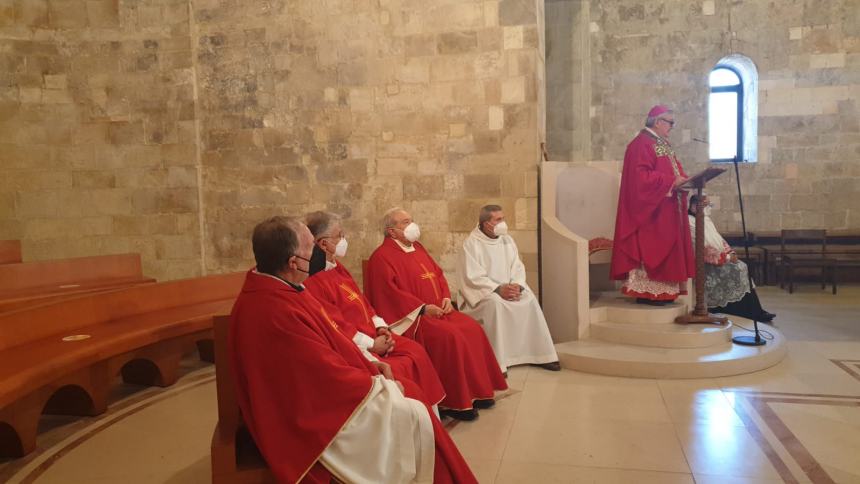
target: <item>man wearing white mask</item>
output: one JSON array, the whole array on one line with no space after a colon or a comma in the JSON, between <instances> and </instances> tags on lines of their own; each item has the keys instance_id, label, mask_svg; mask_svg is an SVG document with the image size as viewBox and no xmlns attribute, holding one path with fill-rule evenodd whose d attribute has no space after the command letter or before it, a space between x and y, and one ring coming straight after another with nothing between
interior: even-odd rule
<instances>
[{"instance_id":1,"label":"man wearing white mask","mask_svg":"<svg viewBox=\"0 0 860 484\"><path fill-rule=\"evenodd\" d=\"M474 319L454 309L448 284L441 269L418 241L420 230L407 211L395 207L386 213L383 220L385 238L368 261L365 294L378 314L391 325L391 330L421 343L431 358L447 393L443 413L462 420L470 420L477 417L477 410L494 406L494 391L507 389L507 385L494 355L492 347L480 326Z\"/></svg>"},{"instance_id":2,"label":"man wearing white mask","mask_svg":"<svg viewBox=\"0 0 860 484\"><path fill-rule=\"evenodd\" d=\"M478 225L464 242L458 265L458 281L463 300L461 310L481 323L492 345L502 371L507 371L507 367L523 364L535 364L552 371L560 370L558 359L543 313L533 293L527 285L525 268L519 257L518 250L513 238L509 236L502 206L488 205L481 208Z\"/></svg>"}]
</instances>

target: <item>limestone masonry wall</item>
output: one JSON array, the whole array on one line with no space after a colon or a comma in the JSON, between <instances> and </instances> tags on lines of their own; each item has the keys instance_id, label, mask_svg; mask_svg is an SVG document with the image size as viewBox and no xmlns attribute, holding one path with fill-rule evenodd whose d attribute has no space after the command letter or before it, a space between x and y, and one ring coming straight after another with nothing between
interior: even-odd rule
<instances>
[{"instance_id":1,"label":"limestone masonry wall","mask_svg":"<svg viewBox=\"0 0 860 484\"><path fill-rule=\"evenodd\" d=\"M22 238L26 257L34 259L126 251L142 251L148 274L164 279L247 268L253 261L248 237L254 224L266 216L329 209L343 215L350 243L347 265L359 277L360 263L381 240L380 214L390 206L403 205L422 227L422 241L450 274L457 249L476 222L478 207L489 202L503 205L533 282L537 267L537 161L544 128L543 2L534 0L327 0L323 1L191 0L29 0L0 3L0 238Z\"/></svg>"},{"instance_id":2,"label":"limestone masonry wall","mask_svg":"<svg viewBox=\"0 0 860 484\"><path fill-rule=\"evenodd\" d=\"M749 230L774 231L784 228L860 229L860 121L857 114L860 95L860 7L856 0L788 0L762 1L548 0L547 7L548 147L554 160L621 160L627 143L644 122L644 113L657 101L675 107L678 123L671 138L688 173L698 171L707 165L707 146L690 138L707 138L707 75L718 60L731 53L742 53L756 62L759 73L759 163L740 167ZM722 231L741 229L733 173L718 178L709 188L716 205L714 220Z\"/></svg>"}]
</instances>

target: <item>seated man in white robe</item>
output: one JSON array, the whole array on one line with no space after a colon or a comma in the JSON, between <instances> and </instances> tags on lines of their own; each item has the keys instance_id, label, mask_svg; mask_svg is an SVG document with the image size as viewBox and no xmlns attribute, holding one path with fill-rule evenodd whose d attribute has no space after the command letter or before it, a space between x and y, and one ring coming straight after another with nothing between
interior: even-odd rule
<instances>
[{"instance_id":1,"label":"seated man in white robe","mask_svg":"<svg viewBox=\"0 0 860 484\"><path fill-rule=\"evenodd\" d=\"M499 205L487 205L481 209L478 225L464 242L458 266L459 291L463 299L460 310L481 323L492 346L502 371L506 372L508 367L523 364L535 364L552 371L560 370L558 359L544 316L536 298L526 283L526 273L515 242L507 233L507 227L502 209Z\"/></svg>"}]
</instances>

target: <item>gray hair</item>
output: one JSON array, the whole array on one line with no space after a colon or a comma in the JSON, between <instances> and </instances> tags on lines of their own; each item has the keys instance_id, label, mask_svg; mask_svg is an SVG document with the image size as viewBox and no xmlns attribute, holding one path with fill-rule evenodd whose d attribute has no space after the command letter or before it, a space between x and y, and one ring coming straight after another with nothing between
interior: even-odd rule
<instances>
[{"instance_id":1,"label":"gray hair","mask_svg":"<svg viewBox=\"0 0 860 484\"><path fill-rule=\"evenodd\" d=\"M392 228L397 224L394 220L394 215L398 212L405 212L404 208L398 207L394 207L385 212L382 221L383 228L383 232L387 237L387 229Z\"/></svg>"},{"instance_id":2,"label":"gray hair","mask_svg":"<svg viewBox=\"0 0 860 484\"><path fill-rule=\"evenodd\" d=\"M309 213L305 217L305 222L315 239L318 239L329 232L331 228L341 222L341 217L331 212L319 211Z\"/></svg>"},{"instance_id":3,"label":"gray hair","mask_svg":"<svg viewBox=\"0 0 860 484\"><path fill-rule=\"evenodd\" d=\"M502 207L498 205L490 204L482 207L479 214L479 226L485 222L489 221L492 217L492 213L502 211Z\"/></svg>"}]
</instances>

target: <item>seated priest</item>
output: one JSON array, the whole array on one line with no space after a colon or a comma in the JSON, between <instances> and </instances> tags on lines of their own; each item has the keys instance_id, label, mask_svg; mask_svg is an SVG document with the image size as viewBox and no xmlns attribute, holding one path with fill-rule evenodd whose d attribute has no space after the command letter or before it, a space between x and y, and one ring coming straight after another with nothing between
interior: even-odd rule
<instances>
[{"instance_id":1,"label":"seated priest","mask_svg":"<svg viewBox=\"0 0 860 484\"><path fill-rule=\"evenodd\" d=\"M228 345L228 354L236 382L237 399L248 429L279 482L328 483L332 481L364 483L393 482L477 482L467 465L437 418L425 404L404 396L398 383L380 374L377 365L365 358L353 342L343 334L324 308L302 285L307 276L314 239L306 226L294 218L274 217L256 225L252 236L253 250L257 266L247 273L244 285L233 307Z\"/></svg>"},{"instance_id":2,"label":"seated priest","mask_svg":"<svg viewBox=\"0 0 860 484\"><path fill-rule=\"evenodd\" d=\"M437 405L444 400L445 392L431 361L423 347L414 341L391 332L383 319L377 316L355 283L350 273L336 258L345 256L348 246L339 217L335 214L318 211L307 215L304 220L315 240L310 266L310 276L304 283L308 291L319 300L335 307L339 317L341 331L361 349L390 365L395 378L415 382L425 396L425 404Z\"/></svg>"},{"instance_id":3,"label":"seated priest","mask_svg":"<svg viewBox=\"0 0 860 484\"><path fill-rule=\"evenodd\" d=\"M502 207L488 204L481 209L477 226L464 241L458 264L459 293L463 296L460 310L480 322L493 348L501 369L506 372L508 367L523 364L535 364L552 371L560 370L558 359L543 313L534 295L526 283L526 270L520 259L516 244L510 236Z\"/></svg>"},{"instance_id":4,"label":"seated priest","mask_svg":"<svg viewBox=\"0 0 860 484\"><path fill-rule=\"evenodd\" d=\"M718 232L710 217L711 207L707 197L703 195L704 217L704 248L706 303L710 312L729 314L765 322L773 321L775 314L763 310L754 287L751 288L747 265L738 259L735 252ZM689 222L693 240L695 240L696 218L698 195L693 194L690 199L688 212Z\"/></svg>"},{"instance_id":5,"label":"seated priest","mask_svg":"<svg viewBox=\"0 0 860 484\"><path fill-rule=\"evenodd\" d=\"M378 314L398 332L422 344L432 360L448 395L440 408L444 408L443 413L462 420L471 420L477 417L477 410L494 406L494 391L507 389L507 385L488 341L481 327L471 318L453 308L449 287L441 269L418 241L420 230L405 210L395 207L386 213L383 219L385 239L370 257L367 270L365 293Z\"/></svg>"}]
</instances>

